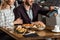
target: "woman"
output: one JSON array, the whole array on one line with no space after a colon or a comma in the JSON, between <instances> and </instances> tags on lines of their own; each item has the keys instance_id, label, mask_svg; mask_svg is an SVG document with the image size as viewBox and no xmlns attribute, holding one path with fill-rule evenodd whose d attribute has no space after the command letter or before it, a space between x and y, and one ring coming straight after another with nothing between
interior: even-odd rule
<instances>
[{"instance_id":1,"label":"woman","mask_svg":"<svg viewBox=\"0 0 60 40\"><path fill-rule=\"evenodd\" d=\"M14 4L15 0L3 0L2 4L1 2L0 13L0 26L13 26L14 16L13 9L15 8Z\"/></svg>"},{"instance_id":2,"label":"woman","mask_svg":"<svg viewBox=\"0 0 60 40\"><path fill-rule=\"evenodd\" d=\"M14 22L15 17L14 16L13 9L15 8L14 4L15 0L3 0L3 1L0 6L0 26L8 26L9 27L15 25L13 24L18 24L17 21L17 20L20 20L18 19L15 21ZM19 24L20 24L20 23L19 22Z\"/></svg>"},{"instance_id":3,"label":"woman","mask_svg":"<svg viewBox=\"0 0 60 40\"><path fill-rule=\"evenodd\" d=\"M4 26L9 27L15 26L14 25L14 17L15 19L14 15L13 10L15 8L14 4L15 0L3 0L0 6L0 27ZM8 36L2 31L0 31L0 36L1 38L0 39L3 40L9 40L10 38L10 40L12 39ZM7 37L6 38L6 36L7 36Z\"/></svg>"}]
</instances>

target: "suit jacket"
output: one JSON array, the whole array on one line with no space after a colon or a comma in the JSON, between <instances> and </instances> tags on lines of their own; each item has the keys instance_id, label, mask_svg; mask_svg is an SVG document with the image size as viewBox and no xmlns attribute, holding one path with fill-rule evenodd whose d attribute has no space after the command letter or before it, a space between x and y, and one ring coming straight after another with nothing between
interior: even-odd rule
<instances>
[{"instance_id":1,"label":"suit jacket","mask_svg":"<svg viewBox=\"0 0 60 40\"><path fill-rule=\"evenodd\" d=\"M23 19L23 23L27 24L25 23L31 23L31 20L28 15L24 6L24 4L21 4L20 6L14 9L15 19L15 21L18 17L19 18ZM49 13L49 10L44 9L40 7L38 7L40 6L34 3L32 6L33 15L33 19L32 22L38 21L38 13L43 14L41 15L46 15L48 11Z\"/></svg>"}]
</instances>

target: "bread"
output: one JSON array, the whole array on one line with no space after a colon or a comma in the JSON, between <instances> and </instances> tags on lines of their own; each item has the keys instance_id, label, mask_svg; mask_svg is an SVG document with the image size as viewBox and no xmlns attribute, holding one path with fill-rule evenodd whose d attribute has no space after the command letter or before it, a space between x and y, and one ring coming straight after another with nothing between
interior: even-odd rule
<instances>
[{"instance_id":1,"label":"bread","mask_svg":"<svg viewBox=\"0 0 60 40\"><path fill-rule=\"evenodd\" d=\"M23 28L17 30L20 32L26 32L27 30Z\"/></svg>"},{"instance_id":2,"label":"bread","mask_svg":"<svg viewBox=\"0 0 60 40\"><path fill-rule=\"evenodd\" d=\"M30 24L24 24L21 26L28 28L32 27L34 25Z\"/></svg>"},{"instance_id":3,"label":"bread","mask_svg":"<svg viewBox=\"0 0 60 40\"><path fill-rule=\"evenodd\" d=\"M28 30L24 28L23 28L20 26L19 26L15 29L19 32L26 32Z\"/></svg>"}]
</instances>

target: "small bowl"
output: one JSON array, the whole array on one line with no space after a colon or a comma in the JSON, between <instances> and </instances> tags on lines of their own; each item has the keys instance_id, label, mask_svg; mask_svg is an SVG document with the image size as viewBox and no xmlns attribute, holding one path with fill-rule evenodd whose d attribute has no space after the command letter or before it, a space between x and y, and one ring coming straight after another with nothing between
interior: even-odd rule
<instances>
[{"instance_id":1,"label":"small bowl","mask_svg":"<svg viewBox=\"0 0 60 40\"><path fill-rule=\"evenodd\" d=\"M44 27L39 27L38 30L44 30L45 29L45 25Z\"/></svg>"}]
</instances>

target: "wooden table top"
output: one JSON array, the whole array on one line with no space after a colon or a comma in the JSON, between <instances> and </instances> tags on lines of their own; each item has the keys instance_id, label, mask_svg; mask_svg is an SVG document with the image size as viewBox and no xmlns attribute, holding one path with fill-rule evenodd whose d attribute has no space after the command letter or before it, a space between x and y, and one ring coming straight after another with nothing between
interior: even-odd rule
<instances>
[{"instance_id":1,"label":"wooden table top","mask_svg":"<svg viewBox=\"0 0 60 40\"><path fill-rule=\"evenodd\" d=\"M17 34L16 32L12 32L7 30L4 28L0 28L0 30L4 31L6 33L15 39L17 40L21 39L22 40L28 39L26 40L33 39L39 39L52 38L60 38L60 33L52 32L51 30L55 27L49 26L47 26L45 30L40 31L36 31L38 32L36 33L40 35L36 37L26 37L28 38L25 37L21 34Z\"/></svg>"}]
</instances>

